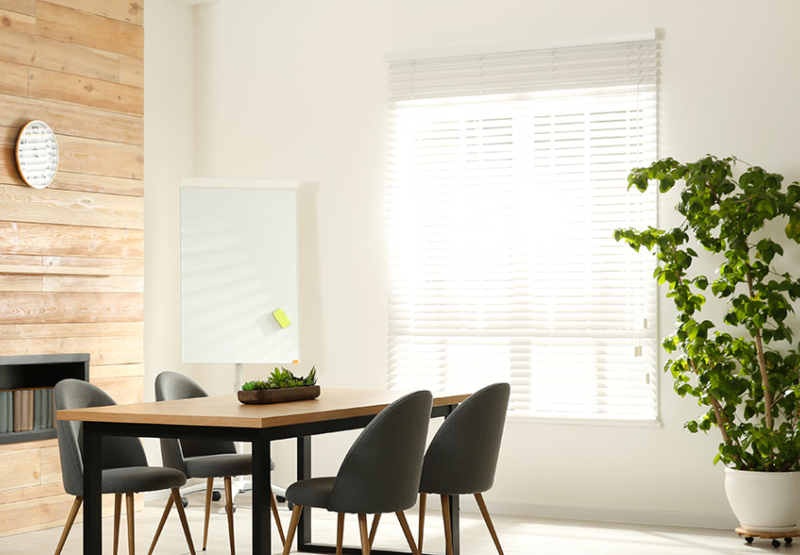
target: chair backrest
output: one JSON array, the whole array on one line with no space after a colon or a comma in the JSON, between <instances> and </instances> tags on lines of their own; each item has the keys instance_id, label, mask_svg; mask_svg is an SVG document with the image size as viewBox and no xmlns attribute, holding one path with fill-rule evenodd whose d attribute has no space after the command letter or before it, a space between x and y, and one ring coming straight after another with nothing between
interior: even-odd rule
<instances>
[{"instance_id":1,"label":"chair backrest","mask_svg":"<svg viewBox=\"0 0 800 555\"><path fill-rule=\"evenodd\" d=\"M82 460L83 426L82 422L58 420L56 425L62 476L65 489L70 495L83 496L83 464ZM75 409L91 407L115 405L116 403L108 394L84 380L67 379L56 383L54 397L56 410ZM121 468L148 465L145 453L140 439L133 437L119 437L109 436L102 439L101 464L103 469Z\"/></svg>"},{"instance_id":2,"label":"chair backrest","mask_svg":"<svg viewBox=\"0 0 800 555\"><path fill-rule=\"evenodd\" d=\"M473 394L457 407L446 419L435 435L425 455L419 491L423 493L448 494L471 494L484 492L492 488L510 395L510 384L498 383L486 387Z\"/></svg>"},{"instance_id":3,"label":"chair backrest","mask_svg":"<svg viewBox=\"0 0 800 555\"><path fill-rule=\"evenodd\" d=\"M419 391L402 397L388 406L371 421L355 441L343 461L336 478L327 509L334 512L371 514L402 511L412 507L416 500L428 427L430 420L433 395L427 391Z\"/></svg>"},{"instance_id":4,"label":"chair backrest","mask_svg":"<svg viewBox=\"0 0 800 555\"><path fill-rule=\"evenodd\" d=\"M209 440L182 440L161 438L162 461L164 465L186 473L185 458L210 455L237 453L233 441ZM177 372L166 371L161 373L156 377L155 386L156 400L161 401L203 397L208 397L207 392L196 382L190 378Z\"/></svg>"}]
</instances>

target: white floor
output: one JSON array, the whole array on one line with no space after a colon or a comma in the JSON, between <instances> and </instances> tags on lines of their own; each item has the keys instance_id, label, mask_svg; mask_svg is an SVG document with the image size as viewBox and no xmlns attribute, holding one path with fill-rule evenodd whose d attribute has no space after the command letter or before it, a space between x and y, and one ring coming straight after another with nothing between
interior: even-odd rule
<instances>
[{"instance_id":1,"label":"white floor","mask_svg":"<svg viewBox=\"0 0 800 555\"><path fill-rule=\"evenodd\" d=\"M506 555L551 554L608 555L657 555L750 554L762 552L800 553L800 545L783 546L777 551L767 540L757 540L749 546L733 532L686 528L645 526L495 515L494 521ZM0 538L0 555L53 554L62 529L41 531ZM466 555L492 555L497 552L479 514L461 511L461 554ZM163 508L163 504L148 502L143 512L136 514L136 552L146 555ZM176 514L173 510L153 555L167 554L182 555L189 552ZM207 555L225 555L230 554L225 514L219 513L223 503L214 503ZM251 553L249 495L237 496L238 509L235 513L237 554L244 555ZM409 549L394 515L384 515L375 544L375 548ZM424 552L443 553L441 514L429 509L424 540ZM201 555L203 524L203 494L192 494L187 512L196 548ZM334 543L336 516L322 511L313 513L314 542ZM63 551L63 555L80 555L82 551L82 525L76 524ZM345 545L358 545L358 525L354 515L345 521ZM112 519L104 519L104 552L111 553ZM127 555L127 542L123 517L119 553ZM409 510L408 519L415 536L417 532L417 513ZM281 553L280 542L273 527L273 553ZM283 506L281 512L284 527L288 526L290 512Z\"/></svg>"}]
</instances>

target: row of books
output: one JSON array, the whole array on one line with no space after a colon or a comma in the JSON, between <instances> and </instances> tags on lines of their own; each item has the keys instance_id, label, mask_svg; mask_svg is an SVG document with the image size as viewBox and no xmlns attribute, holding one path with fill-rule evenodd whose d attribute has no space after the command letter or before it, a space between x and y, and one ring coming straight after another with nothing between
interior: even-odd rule
<instances>
[{"instance_id":1,"label":"row of books","mask_svg":"<svg viewBox=\"0 0 800 555\"><path fill-rule=\"evenodd\" d=\"M35 389L25 389L0 391L0 433L7 433L36 430L55 427L55 413L53 397L53 388L39 388Z\"/></svg>"}]
</instances>

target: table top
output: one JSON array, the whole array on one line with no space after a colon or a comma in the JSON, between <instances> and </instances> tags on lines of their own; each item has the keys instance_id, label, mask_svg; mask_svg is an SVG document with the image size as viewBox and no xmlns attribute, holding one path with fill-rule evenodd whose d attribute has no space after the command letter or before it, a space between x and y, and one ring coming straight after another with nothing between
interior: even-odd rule
<instances>
[{"instance_id":1,"label":"table top","mask_svg":"<svg viewBox=\"0 0 800 555\"><path fill-rule=\"evenodd\" d=\"M235 394L156 402L149 402L57 411L58 420L146 424L181 425L250 428L262 428L327 421L351 417L374 415L391 403L409 392L403 391L331 389L323 387L318 399L262 405L245 405L240 403ZM469 395L434 394L433 406L457 404L465 400Z\"/></svg>"}]
</instances>

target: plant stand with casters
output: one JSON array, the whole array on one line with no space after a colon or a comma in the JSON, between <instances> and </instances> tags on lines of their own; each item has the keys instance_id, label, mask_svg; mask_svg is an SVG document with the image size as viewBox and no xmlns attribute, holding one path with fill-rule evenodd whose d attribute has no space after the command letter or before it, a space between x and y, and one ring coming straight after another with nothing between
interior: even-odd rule
<instances>
[{"instance_id":1,"label":"plant stand with casters","mask_svg":"<svg viewBox=\"0 0 800 555\"><path fill-rule=\"evenodd\" d=\"M746 542L750 545L754 540L754 538L758 538L770 540L771 538L773 547L780 547L781 543L780 540L783 539L787 545L791 544L794 537L800 537L800 530L795 530L790 532L776 533L758 532L750 531L741 527L737 527L735 530L740 537L744 537Z\"/></svg>"}]
</instances>

